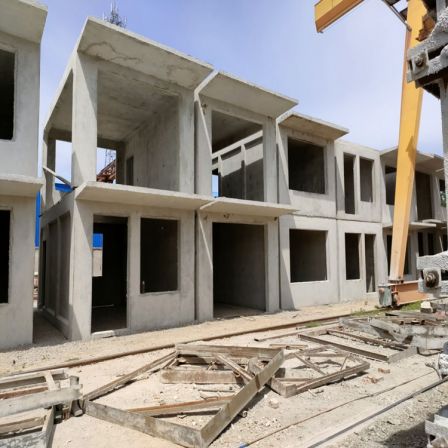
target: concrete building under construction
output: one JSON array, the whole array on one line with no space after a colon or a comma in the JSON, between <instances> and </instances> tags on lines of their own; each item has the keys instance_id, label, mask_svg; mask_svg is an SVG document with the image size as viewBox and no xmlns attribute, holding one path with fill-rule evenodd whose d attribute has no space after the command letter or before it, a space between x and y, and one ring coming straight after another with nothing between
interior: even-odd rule
<instances>
[{"instance_id":1,"label":"concrete building under construction","mask_svg":"<svg viewBox=\"0 0 448 448\"><path fill-rule=\"evenodd\" d=\"M377 296L378 285L388 280L397 149L381 151L342 140L349 130L293 111L297 101L214 70L212 66L103 21L89 17L72 54L45 125L43 137L43 166L45 178L42 194L39 306L44 316L70 340L175 326L236 314L271 312ZM35 177L37 169L38 76L39 46L46 10L36 9L35 29L28 28L27 35L14 37L17 27L7 28L9 19L0 18L0 72L8 70L8 57L3 55L3 45L17 46L16 82L31 76L33 80L14 100L21 106L20 95L29 95L23 115L16 107L14 138L0 140L0 215L2 228L0 245L1 287L11 291L0 307L0 338L9 346L32 342L33 196L43 183ZM416 279L416 256L435 253L446 247L443 166L442 157L418 153L405 278ZM62 179L56 169L61 141L71 148L71 174L66 192L55 189L55 179ZM105 149L115 154L114 183L98 182L97 155ZM28 142L20 147L31 161L15 166L10 147L20 135L22 119ZM20 282L17 278L16 252L21 255ZM17 338L11 338L11 315L15 322ZM22 67L21 46L28 52ZM9 117L2 113L2 133ZM21 213L29 219L15 219Z\"/></svg>"}]
</instances>

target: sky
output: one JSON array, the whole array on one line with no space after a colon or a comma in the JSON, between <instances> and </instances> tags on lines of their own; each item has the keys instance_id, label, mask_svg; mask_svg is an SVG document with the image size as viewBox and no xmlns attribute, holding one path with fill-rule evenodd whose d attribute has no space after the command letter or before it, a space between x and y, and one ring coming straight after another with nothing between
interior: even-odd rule
<instances>
[{"instance_id":1,"label":"sky","mask_svg":"<svg viewBox=\"0 0 448 448\"><path fill-rule=\"evenodd\" d=\"M314 22L314 0L118 0L119 13L126 18L128 29L209 63L214 67L299 100L297 111L346 127L351 131L345 139L378 149L390 148L398 144L399 122L405 27L381 0L367 0L320 35L316 32ZM40 120L42 129L58 85L87 16L101 17L110 10L110 0L46 0L48 15L42 42ZM425 92L418 147L420 151L442 154L440 106L438 100ZM65 147L57 165L60 174L67 176L70 149Z\"/></svg>"}]
</instances>

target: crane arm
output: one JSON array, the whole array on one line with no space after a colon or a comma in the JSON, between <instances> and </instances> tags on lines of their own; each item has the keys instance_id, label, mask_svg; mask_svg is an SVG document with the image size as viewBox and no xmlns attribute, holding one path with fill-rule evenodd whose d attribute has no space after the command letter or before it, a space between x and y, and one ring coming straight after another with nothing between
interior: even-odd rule
<instances>
[{"instance_id":1,"label":"crane arm","mask_svg":"<svg viewBox=\"0 0 448 448\"><path fill-rule=\"evenodd\" d=\"M316 28L318 32L321 32L330 25L339 19L358 5L364 0L320 0L315 6L315 18Z\"/></svg>"}]
</instances>

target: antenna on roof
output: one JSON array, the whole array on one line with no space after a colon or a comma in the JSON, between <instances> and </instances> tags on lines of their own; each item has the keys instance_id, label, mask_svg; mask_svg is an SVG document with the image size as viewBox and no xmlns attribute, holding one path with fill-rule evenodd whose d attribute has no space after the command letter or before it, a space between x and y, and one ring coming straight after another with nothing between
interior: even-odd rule
<instances>
[{"instance_id":1,"label":"antenna on roof","mask_svg":"<svg viewBox=\"0 0 448 448\"><path fill-rule=\"evenodd\" d=\"M127 21L126 17L122 17L120 16L117 3L113 1L110 6L110 11L109 15L103 14L103 20L104 20L110 23L123 28L126 28L127 22Z\"/></svg>"}]
</instances>

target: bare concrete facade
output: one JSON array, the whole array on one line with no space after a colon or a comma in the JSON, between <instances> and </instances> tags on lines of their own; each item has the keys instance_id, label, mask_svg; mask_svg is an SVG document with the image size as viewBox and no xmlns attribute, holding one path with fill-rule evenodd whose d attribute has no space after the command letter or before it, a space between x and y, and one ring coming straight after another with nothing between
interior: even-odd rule
<instances>
[{"instance_id":1,"label":"bare concrete facade","mask_svg":"<svg viewBox=\"0 0 448 448\"><path fill-rule=\"evenodd\" d=\"M70 60L45 126L43 162L47 182L43 190L43 215L41 223L40 306L45 314L69 339L85 339L91 337L174 326L211 319L231 308L270 312L375 296L377 285L387 280L387 244L391 209L385 197L393 179L386 175L386 164L393 165L394 155L341 140L348 130L289 110L297 104L294 100L243 81L199 61L107 23L89 17ZM69 193L56 192L54 185L58 140L71 143L72 161ZM116 151L116 183L96 182L96 158L100 147ZM421 177L416 186L416 203L424 197L428 185L435 196L442 187L432 165L425 165L432 178ZM432 211L420 210L420 228L435 229L444 216L434 195ZM420 249L432 251L431 240L425 237ZM101 236L102 248L93 247L93 235ZM213 197L213 181L219 190Z\"/></svg>"},{"instance_id":2,"label":"bare concrete facade","mask_svg":"<svg viewBox=\"0 0 448 448\"><path fill-rule=\"evenodd\" d=\"M35 214L35 198L43 182L37 176L40 60L40 44L47 13L45 8L32 2L24 2L16 0L1 0L0 5L0 149L0 349L32 342L33 314L34 238Z\"/></svg>"}]
</instances>

